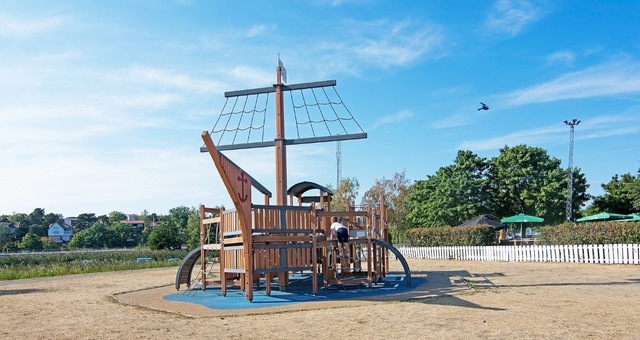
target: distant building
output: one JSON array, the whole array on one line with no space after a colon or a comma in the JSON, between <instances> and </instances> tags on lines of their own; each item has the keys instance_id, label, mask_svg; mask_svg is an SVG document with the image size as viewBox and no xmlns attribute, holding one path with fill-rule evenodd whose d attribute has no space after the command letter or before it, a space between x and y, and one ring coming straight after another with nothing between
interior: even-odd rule
<instances>
[{"instance_id":1,"label":"distant building","mask_svg":"<svg viewBox=\"0 0 640 340\"><path fill-rule=\"evenodd\" d=\"M144 227L144 220L122 220L120 222L126 225L129 225L133 230L138 229L143 229Z\"/></svg>"},{"instance_id":2,"label":"distant building","mask_svg":"<svg viewBox=\"0 0 640 340\"><path fill-rule=\"evenodd\" d=\"M127 214L127 219L125 220L119 221L122 223L126 225L128 225L134 230L138 229L142 230L144 227L144 220L139 218L141 217L140 216L135 214ZM150 221L150 228L152 229L157 226L157 222L156 221L152 221L151 223Z\"/></svg>"},{"instance_id":3,"label":"distant building","mask_svg":"<svg viewBox=\"0 0 640 340\"><path fill-rule=\"evenodd\" d=\"M127 220L130 221L139 220L139 216L135 214L127 214L126 217L127 215Z\"/></svg>"},{"instance_id":4,"label":"distant building","mask_svg":"<svg viewBox=\"0 0 640 340\"><path fill-rule=\"evenodd\" d=\"M64 222L60 221L50 225L48 229L48 237L53 239L57 243L65 243L71 240L73 234L73 230L72 226Z\"/></svg>"},{"instance_id":5,"label":"distant building","mask_svg":"<svg viewBox=\"0 0 640 340\"><path fill-rule=\"evenodd\" d=\"M0 222L0 228L1 228L5 229L8 233L9 234L14 234L19 225L19 223L7 222Z\"/></svg>"},{"instance_id":6,"label":"distant building","mask_svg":"<svg viewBox=\"0 0 640 340\"><path fill-rule=\"evenodd\" d=\"M77 223L77 217L68 217L64 218L64 223L69 225L73 227L75 227Z\"/></svg>"}]
</instances>

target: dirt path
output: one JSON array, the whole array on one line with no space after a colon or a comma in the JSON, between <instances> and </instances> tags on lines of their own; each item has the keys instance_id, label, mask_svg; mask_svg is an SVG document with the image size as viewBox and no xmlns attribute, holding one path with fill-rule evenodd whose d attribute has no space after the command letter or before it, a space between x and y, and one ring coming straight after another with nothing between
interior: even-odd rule
<instances>
[{"instance_id":1,"label":"dirt path","mask_svg":"<svg viewBox=\"0 0 640 340\"><path fill-rule=\"evenodd\" d=\"M117 303L111 295L142 289L171 286L175 278L175 268L73 276L44 279L0 282L0 338L37 339L185 339L200 338L251 339L255 338L292 339L310 338L333 339L354 336L361 338L442 338L446 337L485 338L618 338L638 339L640 332L640 267L631 265L606 265L550 263L516 263L416 260L408 259L413 275L427 275L427 282L414 290L410 296L393 297L406 301L348 302L338 301L332 304L313 306L304 310L272 310L267 314L247 315L228 313L221 315L194 312L198 307L188 305L186 316L179 309L170 312ZM395 262L391 269L401 271L400 263ZM161 295L156 295L162 308Z\"/></svg>"}]
</instances>

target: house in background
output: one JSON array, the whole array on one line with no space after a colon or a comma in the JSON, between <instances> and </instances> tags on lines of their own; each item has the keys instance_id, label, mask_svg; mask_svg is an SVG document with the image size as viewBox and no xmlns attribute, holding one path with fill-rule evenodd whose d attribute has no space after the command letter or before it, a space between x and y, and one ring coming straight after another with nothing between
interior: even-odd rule
<instances>
[{"instance_id":1,"label":"house in background","mask_svg":"<svg viewBox=\"0 0 640 340\"><path fill-rule=\"evenodd\" d=\"M132 214L127 214L127 219L120 221L122 223L131 227L132 230L143 230L144 228L144 220L140 219L138 215Z\"/></svg>"},{"instance_id":2,"label":"house in background","mask_svg":"<svg viewBox=\"0 0 640 340\"><path fill-rule=\"evenodd\" d=\"M2 228L6 230L8 234L14 234L19 225L19 223L9 222L0 222L0 228Z\"/></svg>"},{"instance_id":3,"label":"house in background","mask_svg":"<svg viewBox=\"0 0 640 340\"><path fill-rule=\"evenodd\" d=\"M57 243L66 243L70 241L73 234L73 230L72 226L62 221L58 221L58 222L51 224L48 229L48 237L53 239Z\"/></svg>"},{"instance_id":4,"label":"house in background","mask_svg":"<svg viewBox=\"0 0 640 340\"><path fill-rule=\"evenodd\" d=\"M133 229L131 230L143 230L144 228L144 219L141 219L139 215L133 214L127 214L127 218L126 220L122 220L121 223L128 225ZM157 222L155 220L151 222L149 227L152 229L156 227L157 226Z\"/></svg>"},{"instance_id":5,"label":"house in background","mask_svg":"<svg viewBox=\"0 0 640 340\"><path fill-rule=\"evenodd\" d=\"M73 227L75 227L77 223L78 220L77 217L65 217L63 222Z\"/></svg>"}]
</instances>

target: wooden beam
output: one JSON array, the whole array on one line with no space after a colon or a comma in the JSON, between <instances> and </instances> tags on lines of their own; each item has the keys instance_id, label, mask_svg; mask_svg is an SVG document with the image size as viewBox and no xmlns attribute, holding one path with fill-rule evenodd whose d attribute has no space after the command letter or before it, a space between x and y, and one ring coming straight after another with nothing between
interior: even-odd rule
<instances>
[{"instance_id":1,"label":"wooden beam","mask_svg":"<svg viewBox=\"0 0 640 340\"><path fill-rule=\"evenodd\" d=\"M279 84L282 88L282 91L288 91L332 86L336 86L337 83L336 80L327 80L325 81L311 82L287 85ZM266 87L250 89L231 91L225 92L224 95L226 98L259 94L272 93L276 91L275 86L271 87Z\"/></svg>"}]
</instances>

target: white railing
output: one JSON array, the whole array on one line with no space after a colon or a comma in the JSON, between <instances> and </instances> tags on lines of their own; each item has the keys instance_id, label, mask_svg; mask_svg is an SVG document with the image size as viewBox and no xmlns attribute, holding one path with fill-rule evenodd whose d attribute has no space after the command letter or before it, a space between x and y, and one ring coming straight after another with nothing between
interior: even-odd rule
<instances>
[{"instance_id":1,"label":"white railing","mask_svg":"<svg viewBox=\"0 0 640 340\"><path fill-rule=\"evenodd\" d=\"M640 244L600 244L596 245L530 245L508 246L471 246L449 247L412 247L402 246L396 247L405 258L442 259L478 261L547 262L603 263L608 264L640 264Z\"/></svg>"}]
</instances>

